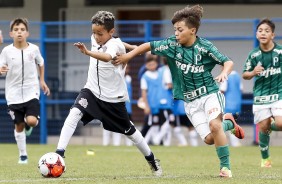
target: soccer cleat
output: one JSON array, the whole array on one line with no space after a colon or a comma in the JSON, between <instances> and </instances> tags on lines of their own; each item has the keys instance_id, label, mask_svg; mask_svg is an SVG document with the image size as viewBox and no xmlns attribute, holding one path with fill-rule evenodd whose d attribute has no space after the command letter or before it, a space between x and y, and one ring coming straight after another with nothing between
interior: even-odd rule
<instances>
[{"instance_id":1,"label":"soccer cleat","mask_svg":"<svg viewBox=\"0 0 282 184\"><path fill-rule=\"evenodd\" d=\"M231 170L226 167L222 167L220 171L220 172L219 176L225 178L231 178L232 176L232 174Z\"/></svg>"},{"instance_id":2,"label":"soccer cleat","mask_svg":"<svg viewBox=\"0 0 282 184\"><path fill-rule=\"evenodd\" d=\"M26 136L30 136L33 130L33 127L31 127L26 124L25 131Z\"/></svg>"},{"instance_id":3,"label":"soccer cleat","mask_svg":"<svg viewBox=\"0 0 282 184\"><path fill-rule=\"evenodd\" d=\"M223 119L226 120L231 120L234 126L234 127L231 131L231 133L235 135L237 138L242 139L244 138L244 132L243 128L238 125L235 120L232 114L230 113L226 113L225 115L224 113Z\"/></svg>"},{"instance_id":4,"label":"soccer cleat","mask_svg":"<svg viewBox=\"0 0 282 184\"><path fill-rule=\"evenodd\" d=\"M261 167L264 168L271 168L272 167L271 164L271 159L269 158L265 159L262 159L261 162Z\"/></svg>"},{"instance_id":5,"label":"soccer cleat","mask_svg":"<svg viewBox=\"0 0 282 184\"><path fill-rule=\"evenodd\" d=\"M148 163L154 176L160 177L162 174L162 169L160 165L160 160L158 159L153 160L155 161L148 161Z\"/></svg>"},{"instance_id":6,"label":"soccer cleat","mask_svg":"<svg viewBox=\"0 0 282 184\"><path fill-rule=\"evenodd\" d=\"M23 155L19 157L18 164L28 164L28 159L26 155Z\"/></svg>"},{"instance_id":7,"label":"soccer cleat","mask_svg":"<svg viewBox=\"0 0 282 184\"><path fill-rule=\"evenodd\" d=\"M63 158L65 158L64 154L65 150L61 149L57 149L56 152L58 154Z\"/></svg>"}]
</instances>

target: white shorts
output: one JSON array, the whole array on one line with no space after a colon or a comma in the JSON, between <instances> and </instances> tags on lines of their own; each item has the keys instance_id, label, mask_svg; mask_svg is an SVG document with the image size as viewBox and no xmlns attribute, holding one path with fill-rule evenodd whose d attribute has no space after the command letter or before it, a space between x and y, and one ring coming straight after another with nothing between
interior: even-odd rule
<instances>
[{"instance_id":1,"label":"white shorts","mask_svg":"<svg viewBox=\"0 0 282 184\"><path fill-rule=\"evenodd\" d=\"M211 133L209 126L209 122L212 120L217 118L220 113L221 115L224 111L224 107L225 101L224 95L220 92L218 92L200 98L188 103L184 103L185 108L185 112L195 128L197 132L203 140L204 140L207 135Z\"/></svg>"},{"instance_id":2,"label":"white shorts","mask_svg":"<svg viewBox=\"0 0 282 184\"><path fill-rule=\"evenodd\" d=\"M254 123L255 124L256 124L272 116L274 117L277 116L282 116L282 100L280 100L273 103L264 105L253 105Z\"/></svg>"}]
</instances>

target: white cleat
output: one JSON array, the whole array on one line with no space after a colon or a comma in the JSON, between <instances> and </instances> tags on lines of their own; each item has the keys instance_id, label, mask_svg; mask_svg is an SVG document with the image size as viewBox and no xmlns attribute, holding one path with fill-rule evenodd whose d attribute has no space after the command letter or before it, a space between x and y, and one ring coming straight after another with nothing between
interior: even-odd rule
<instances>
[{"instance_id":1,"label":"white cleat","mask_svg":"<svg viewBox=\"0 0 282 184\"><path fill-rule=\"evenodd\" d=\"M158 159L153 160L155 161L148 161L148 163L154 176L160 177L162 174L162 169L160 165L160 160Z\"/></svg>"}]
</instances>

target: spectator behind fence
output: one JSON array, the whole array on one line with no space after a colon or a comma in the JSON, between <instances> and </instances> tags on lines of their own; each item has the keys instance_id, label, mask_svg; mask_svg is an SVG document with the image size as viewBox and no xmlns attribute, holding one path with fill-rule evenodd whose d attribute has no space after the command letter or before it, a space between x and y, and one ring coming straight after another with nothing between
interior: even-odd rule
<instances>
[{"instance_id":1,"label":"spectator behind fence","mask_svg":"<svg viewBox=\"0 0 282 184\"><path fill-rule=\"evenodd\" d=\"M253 87L254 100L253 105L254 123L259 125L259 146L261 154L261 167L268 168L272 166L269 150L270 145L269 144L271 131L282 131L282 99L282 92L281 88L282 84L282 72L281 74L282 66L281 64L282 60L282 45L278 44L274 42L275 34L275 24L271 20L267 19L262 19L258 24L256 28L256 37L259 42L259 46L251 51L248 56L245 63L243 73L243 79L248 80L255 78L254 89Z\"/></svg>"},{"instance_id":2,"label":"spectator behind fence","mask_svg":"<svg viewBox=\"0 0 282 184\"><path fill-rule=\"evenodd\" d=\"M158 117L159 111L159 98L158 94L159 86L162 82L162 78L159 74L158 69L157 71L158 63L158 62L155 57L150 56L146 58L146 72L142 75L140 83L141 93L141 98L143 99L144 105L144 115L147 117L144 125L141 132L145 132L144 129L148 130L147 131L145 135L142 136L144 136L147 143L149 143L153 141L154 135L158 133L159 129L159 115Z\"/></svg>"},{"instance_id":3,"label":"spectator behind fence","mask_svg":"<svg viewBox=\"0 0 282 184\"><path fill-rule=\"evenodd\" d=\"M225 96L225 113L232 113L235 117L240 115L241 111L242 101L242 96L243 84L242 84L240 75L235 71L234 70L229 74L228 79L228 80L223 81L225 82L220 83L220 90ZM229 136L229 141L231 146L236 147L241 146L240 140L236 138L233 133L228 132Z\"/></svg>"},{"instance_id":4,"label":"spectator behind fence","mask_svg":"<svg viewBox=\"0 0 282 184\"><path fill-rule=\"evenodd\" d=\"M79 49L81 53L90 56L88 75L87 81L84 87L80 92L65 121L61 132L56 152L62 156L64 155L66 148L80 120L86 125L93 119L97 119L101 121L104 129L126 135L134 144L144 156L148 163L154 176L162 176L162 170L160 166L160 162L154 155L140 132L129 119L125 104L125 101L129 100L128 94L125 82L125 70L124 65L114 66L110 61L119 54L124 54L126 51L124 46L121 40L113 37L115 30L115 20L114 16L111 12L103 11L98 11L92 18L91 22L92 22L91 50L88 50L84 44L79 42L73 45Z\"/></svg>"},{"instance_id":5,"label":"spectator behind fence","mask_svg":"<svg viewBox=\"0 0 282 184\"><path fill-rule=\"evenodd\" d=\"M26 145L26 137L31 134L33 127L38 126L40 111L39 99L40 93L40 86L46 95L50 95L50 91L44 80L44 60L37 46L27 41L29 34L28 20L24 18L15 18L10 25L10 35L13 39L13 43L7 46L2 50L0 58L0 73L2 74L6 73L5 90L5 95L8 106L8 110L15 126L14 134L19 152L19 157L18 164L28 164L28 157ZM39 81L38 78L38 72L39 70Z\"/></svg>"},{"instance_id":6,"label":"spectator behind fence","mask_svg":"<svg viewBox=\"0 0 282 184\"><path fill-rule=\"evenodd\" d=\"M227 75L232 71L233 63L228 57L219 52L217 48L209 41L196 35L199 28L203 12L203 7L197 5L176 11L172 19L172 23L175 31L175 35L163 40L153 41L142 44L132 51L116 58L112 63L116 65L127 63L133 57L151 50L153 54L163 56L167 58L171 73L172 73L174 98L178 99L185 100L185 110L193 125L204 141L208 144L215 144L217 155L220 161L220 177L228 178L232 177L229 158L229 148L226 136L224 132L235 128L235 133L238 138L244 138L244 131L235 121L232 114L225 115L224 121L222 121L224 95L220 92L216 82L221 82L227 79ZM214 78L211 73L212 70L216 64L223 65L223 70L218 76Z\"/></svg>"}]
</instances>

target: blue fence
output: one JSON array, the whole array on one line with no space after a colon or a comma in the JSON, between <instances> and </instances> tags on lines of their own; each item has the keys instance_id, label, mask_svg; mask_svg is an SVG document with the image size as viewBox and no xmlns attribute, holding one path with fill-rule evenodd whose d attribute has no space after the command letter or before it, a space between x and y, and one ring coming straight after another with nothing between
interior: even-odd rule
<instances>
[{"instance_id":1,"label":"blue fence","mask_svg":"<svg viewBox=\"0 0 282 184\"><path fill-rule=\"evenodd\" d=\"M88 68L88 58L73 50L73 43L79 41L90 45L91 25L88 21L70 22L30 22L30 36L29 41L38 45L41 49L42 54L45 59L46 73L46 77L48 84L51 89L52 94L49 98L41 94L40 128L36 128L34 133L28 141L32 143L39 143L43 144L47 143L47 135L58 135L62 125L70 107L74 100L80 88L83 87L85 80L81 80L86 77ZM199 32L199 35L210 40L227 49L230 43L234 43L235 47L231 49L233 51L227 54L236 59L241 60L247 56L246 52L258 44L256 39L255 32L256 26L259 20L257 19L220 19L212 20L204 19ZM116 28L118 35L124 41L133 44L138 44L153 40L158 40L173 34L173 28L170 21L166 20L162 21L116 21ZM4 98L4 79L3 76L0 80L2 83L2 89L0 89L0 109L1 117L0 132L0 142L14 142L12 123L6 112L6 102ZM138 71L143 62L143 55L134 59L138 62L132 62L132 71L134 98L133 103L135 106L139 93L139 82L137 76ZM252 101L251 94L246 94L243 103L245 110L245 122L252 123L252 116L251 107ZM9 30L9 22L5 21L0 21L0 26L4 35L4 46L13 42L8 36ZM137 122L143 121L143 113L136 106L133 109L134 120ZM274 17L273 21L277 24L277 30L282 30L282 19ZM282 39L282 35L277 35L276 39Z\"/></svg>"}]
</instances>

